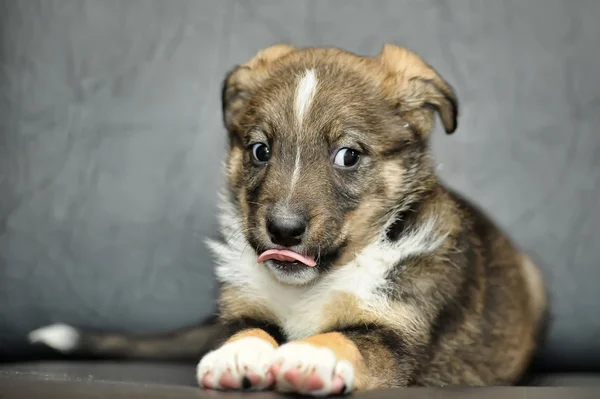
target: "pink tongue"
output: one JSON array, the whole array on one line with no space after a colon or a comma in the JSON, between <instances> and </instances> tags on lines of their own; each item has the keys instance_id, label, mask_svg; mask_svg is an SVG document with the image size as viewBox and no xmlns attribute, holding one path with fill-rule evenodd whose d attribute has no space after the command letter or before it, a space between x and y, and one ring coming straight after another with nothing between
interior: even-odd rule
<instances>
[{"instance_id":1,"label":"pink tongue","mask_svg":"<svg viewBox=\"0 0 600 399\"><path fill-rule=\"evenodd\" d=\"M281 261L289 262L298 261L304 264L309 267L315 267L316 263L313 257L305 256L290 250L282 250L272 249L264 252L258 257L258 262L261 263L269 259L273 259Z\"/></svg>"}]
</instances>

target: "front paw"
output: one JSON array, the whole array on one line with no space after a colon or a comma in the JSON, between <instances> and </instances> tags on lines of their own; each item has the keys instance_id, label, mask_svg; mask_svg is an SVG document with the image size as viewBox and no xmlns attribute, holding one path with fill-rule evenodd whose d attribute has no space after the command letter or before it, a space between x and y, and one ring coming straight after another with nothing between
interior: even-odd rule
<instances>
[{"instance_id":1,"label":"front paw","mask_svg":"<svg viewBox=\"0 0 600 399\"><path fill-rule=\"evenodd\" d=\"M201 387L208 389L223 389L240 390L244 389L255 390L265 389L273 385L275 379L269 369L272 363L275 350L272 344L258 337L245 337L223 345L219 348L205 355L198 364L197 371L197 379Z\"/></svg>"},{"instance_id":2,"label":"front paw","mask_svg":"<svg viewBox=\"0 0 600 399\"><path fill-rule=\"evenodd\" d=\"M331 349L303 342L292 342L282 346L277 349L271 369L275 379L277 390L283 392L293 392L307 395L322 396L352 392L354 385L354 368L350 362L339 359Z\"/></svg>"}]
</instances>

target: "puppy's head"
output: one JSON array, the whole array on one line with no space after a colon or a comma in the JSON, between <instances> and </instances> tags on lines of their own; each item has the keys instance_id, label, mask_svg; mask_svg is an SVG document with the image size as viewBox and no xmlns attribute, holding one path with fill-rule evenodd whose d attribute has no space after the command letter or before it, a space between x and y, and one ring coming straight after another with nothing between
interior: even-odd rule
<instances>
[{"instance_id":1,"label":"puppy's head","mask_svg":"<svg viewBox=\"0 0 600 399\"><path fill-rule=\"evenodd\" d=\"M286 45L276 45L259 52L255 57L232 71L223 84L223 114L230 141L230 150L227 162L227 175L233 201L238 208L245 237L263 264L282 282L290 284L305 284L317 278L322 271L347 261L371 241L379 239L395 213L432 187L435 179L429 160L427 141L437 111L447 132L451 133L456 129L457 103L451 87L429 66L411 51L387 44L377 57L362 57L334 48L297 49Z\"/></svg>"}]
</instances>

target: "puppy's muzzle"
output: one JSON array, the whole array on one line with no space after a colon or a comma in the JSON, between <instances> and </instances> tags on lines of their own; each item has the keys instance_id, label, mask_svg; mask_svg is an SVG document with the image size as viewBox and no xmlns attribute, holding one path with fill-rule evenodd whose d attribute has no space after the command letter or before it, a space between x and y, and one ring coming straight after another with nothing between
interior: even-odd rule
<instances>
[{"instance_id":1,"label":"puppy's muzzle","mask_svg":"<svg viewBox=\"0 0 600 399\"><path fill-rule=\"evenodd\" d=\"M305 213L287 207L285 208L279 208L272 212L267 216L266 225L268 234L271 241L274 245L289 248L302 244L303 239L308 228L309 221Z\"/></svg>"}]
</instances>

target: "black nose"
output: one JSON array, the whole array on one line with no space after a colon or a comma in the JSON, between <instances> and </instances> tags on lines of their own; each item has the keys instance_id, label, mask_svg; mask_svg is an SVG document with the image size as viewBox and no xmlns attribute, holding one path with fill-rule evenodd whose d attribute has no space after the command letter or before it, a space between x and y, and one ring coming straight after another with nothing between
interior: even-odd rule
<instances>
[{"instance_id":1,"label":"black nose","mask_svg":"<svg viewBox=\"0 0 600 399\"><path fill-rule=\"evenodd\" d=\"M307 219L303 216L299 214L287 214L274 217L269 217L267 220L267 229L272 242L277 245L288 247L292 247L300 244L307 227Z\"/></svg>"}]
</instances>

